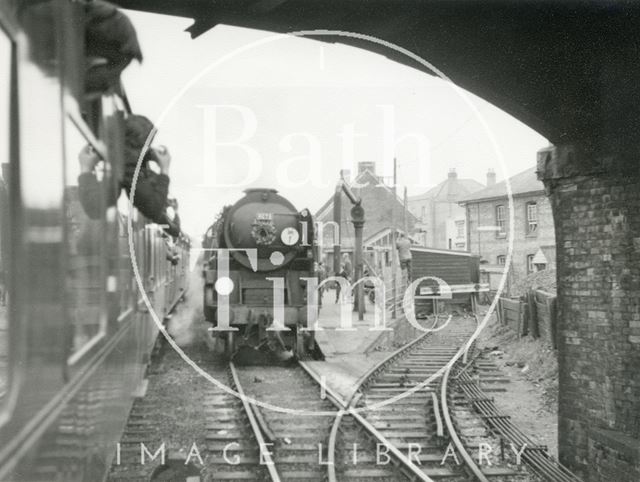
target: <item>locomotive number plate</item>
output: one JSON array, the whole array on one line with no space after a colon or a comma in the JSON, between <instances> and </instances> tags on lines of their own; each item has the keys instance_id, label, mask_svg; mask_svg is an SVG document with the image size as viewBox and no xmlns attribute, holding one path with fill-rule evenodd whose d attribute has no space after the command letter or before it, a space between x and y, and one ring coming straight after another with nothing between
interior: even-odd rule
<instances>
[{"instance_id":1,"label":"locomotive number plate","mask_svg":"<svg viewBox=\"0 0 640 482\"><path fill-rule=\"evenodd\" d=\"M256 221L272 221L273 219L273 213L266 212L260 213L256 213Z\"/></svg>"}]
</instances>

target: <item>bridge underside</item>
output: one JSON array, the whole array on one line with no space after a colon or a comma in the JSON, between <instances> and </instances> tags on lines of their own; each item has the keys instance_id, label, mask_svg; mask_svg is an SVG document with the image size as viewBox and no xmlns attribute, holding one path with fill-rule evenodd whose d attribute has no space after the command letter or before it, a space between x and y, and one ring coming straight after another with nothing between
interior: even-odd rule
<instances>
[{"instance_id":1,"label":"bridge underside","mask_svg":"<svg viewBox=\"0 0 640 482\"><path fill-rule=\"evenodd\" d=\"M508 112L548 138L556 146L538 155L538 171L546 186L553 205L557 242L560 383L559 419L561 460L590 480L640 480L640 278L640 93L640 4L620 1L458 1L328 0L315 2L304 0L118 0L121 7L193 18L191 33L195 37L220 23L277 32L318 29L341 30L374 36L400 46L424 58L459 85ZM420 70L426 69L403 55L376 44L347 38L322 36L318 40L344 43L379 53Z\"/></svg>"},{"instance_id":2,"label":"bridge underside","mask_svg":"<svg viewBox=\"0 0 640 482\"><path fill-rule=\"evenodd\" d=\"M188 29L195 37L220 23L277 32L318 29L339 30L370 35L398 45L424 58L459 85L512 114L556 144L586 140L610 147L618 144L624 133L631 133L636 120L640 118L640 66L636 63L640 38L640 5L603 0L599 2L497 1L464 0L460 1L340 0L311 1L305 0L117 0L118 5L128 8L193 18L195 23ZM322 36L318 40L344 43L379 53L393 60L422 70L426 69L404 55L382 46L355 39Z\"/></svg>"}]
</instances>

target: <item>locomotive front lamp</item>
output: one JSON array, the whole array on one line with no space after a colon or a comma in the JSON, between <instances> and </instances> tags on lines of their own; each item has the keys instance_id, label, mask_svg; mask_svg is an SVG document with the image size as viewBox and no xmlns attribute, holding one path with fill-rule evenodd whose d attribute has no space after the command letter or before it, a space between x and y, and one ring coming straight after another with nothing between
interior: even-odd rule
<instances>
[{"instance_id":1,"label":"locomotive front lamp","mask_svg":"<svg viewBox=\"0 0 640 482\"><path fill-rule=\"evenodd\" d=\"M284 260L285 259L283 254L282 253L278 251L274 251L270 256L270 262L275 266L279 266L283 264Z\"/></svg>"}]
</instances>

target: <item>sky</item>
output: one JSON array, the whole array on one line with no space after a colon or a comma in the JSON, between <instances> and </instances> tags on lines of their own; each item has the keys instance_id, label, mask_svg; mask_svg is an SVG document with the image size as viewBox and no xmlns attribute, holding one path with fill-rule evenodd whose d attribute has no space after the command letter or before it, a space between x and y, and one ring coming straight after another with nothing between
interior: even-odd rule
<instances>
[{"instance_id":1,"label":"sky","mask_svg":"<svg viewBox=\"0 0 640 482\"><path fill-rule=\"evenodd\" d=\"M396 63L383 56L354 47L221 25L193 40L184 30L192 23L190 19L128 11L137 32L144 56L143 64L132 63L122 77L133 111L148 116L160 129L153 144L167 146L172 156L170 193L178 198L184 231L199 238L223 206L241 198L243 190L252 187L274 187L300 210L306 207L315 213L333 193L341 168L356 173L358 162L376 162L376 172L391 182L394 157L397 163L398 193L406 186L410 196L420 194L447 178L448 171L455 168L460 178L471 178L485 184L487 169L495 169L499 181L535 165L536 152L549 144L546 139L506 113L445 80Z\"/></svg>"},{"instance_id":2,"label":"sky","mask_svg":"<svg viewBox=\"0 0 640 482\"><path fill-rule=\"evenodd\" d=\"M0 164L8 162L9 156L9 127L9 114L10 90L4 87L0 93L0 147ZM9 77L10 69L11 49L9 41L4 35L0 35L0 85L5 86L10 86Z\"/></svg>"}]
</instances>

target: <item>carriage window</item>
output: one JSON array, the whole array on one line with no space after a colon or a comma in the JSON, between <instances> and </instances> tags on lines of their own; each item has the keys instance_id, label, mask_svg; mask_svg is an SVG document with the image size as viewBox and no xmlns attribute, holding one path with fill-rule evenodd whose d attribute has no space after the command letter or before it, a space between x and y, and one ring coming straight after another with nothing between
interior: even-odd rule
<instances>
[{"instance_id":1,"label":"carriage window","mask_svg":"<svg viewBox=\"0 0 640 482\"><path fill-rule=\"evenodd\" d=\"M10 143L11 139L10 130L10 90L12 86L12 45L10 40L0 28L0 169L0 302L0 401L8 388L9 377L8 364L9 349L8 336L8 287L9 277L8 262L10 258L8 241L9 235L9 222L8 169L10 158Z\"/></svg>"},{"instance_id":2,"label":"carriage window","mask_svg":"<svg viewBox=\"0 0 640 482\"><path fill-rule=\"evenodd\" d=\"M123 319L122 316L127 313L129 309L133 307L135 300L135 285L131 273L131 262L129 250L129 240L128 227L129 219L133 214L132 221L132 225L134 233L138 233L138 229L134 213L130 212L129 203L129 199L123 191L117 201L117 246L118 260L117 264L118 274L118 290L120 293L119 301L120 321ZM137 257L141 256L142 251L139 245L139 239L137 234L134 234L135 252Z\"/></svg>"},{"instance_id":3,"label":"carriage window","mask_svg":"<svg viewBox=\"0 0 640 482\"><path fill-rule=\"evenodd\" d=\"M107 237L107 250L109 254L109 290L119 293L114 300L118 305L118 321L126 320L132 312L134 298L131 271L131 262L129 250L128 225L131 217L134 233L136 229L136 218L129 205L129 199L123 190L119 190L119 195L115 189L113 196L118 196L114 206L107 207ZM123 134L122 129L122 119L125 106L121 98L116 95L102 96L101 113L104 121L103 134L105 139L110 139L110 144L116 144ZM114 167L123 165L122 158L123 152L119 151L114 145L109 153L109 164ZM114 182L112 176L108 173L106 182ZM116 176L121 175L117 172L113 172Z\"/></svg>"},{"instance_id":4,"label":"carriage window","mask_svg":"<svg viewBox=\"0 0 640 482\"><path fill-rule=\"evenodd\" d=\"M105 169L104 162L98 161L87 140L69 119L65 124L65 156L66 178L65 185L66 221L68 252L66 295L69 319L72 326L70 343L71 349L70 364L74 363L103 337L106 331L106 314L104 310L106 269L103 262L105 247L105 187L102 182Z\"/></svg>"}]
</instances>

